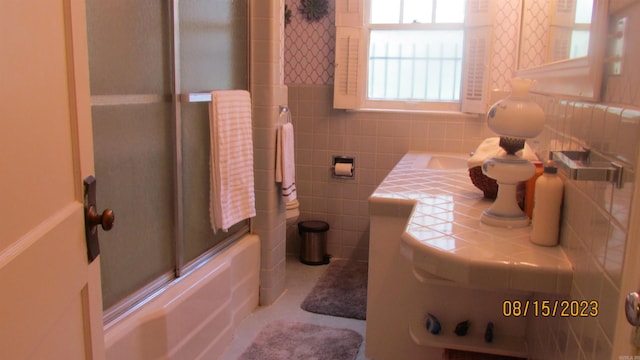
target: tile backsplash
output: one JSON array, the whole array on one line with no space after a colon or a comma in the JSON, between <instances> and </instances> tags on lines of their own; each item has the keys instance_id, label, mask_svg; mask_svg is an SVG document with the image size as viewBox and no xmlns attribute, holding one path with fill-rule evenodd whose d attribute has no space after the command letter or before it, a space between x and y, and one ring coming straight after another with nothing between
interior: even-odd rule
<instances>
[{"instance_id":1,"label":"tile backsplash","mask_svg":"<svg viewBox=\"0 0 640 360\"><path fill-rule=\"evenodd\" d=\"M560 243L574 266L573 284L569 299L595 301L599 304L599 316L591 318L559 319L532 318L529 332L532 359L601 359L610 358L618 306L625 246L628 238L629 212L635 179L637 155L636 143L640 137L640 112L630 107L617 105L595 104L543 96L536 98L546 110L547 126L535 144L539 153L544 156L551 150L578 150L588 148L611 160L624 165L624 186L618 189L611 183L604 182L565 180L565 189ZM550 300L549 294L534 294L537 300Z\"/></svg>"}]
</instances>

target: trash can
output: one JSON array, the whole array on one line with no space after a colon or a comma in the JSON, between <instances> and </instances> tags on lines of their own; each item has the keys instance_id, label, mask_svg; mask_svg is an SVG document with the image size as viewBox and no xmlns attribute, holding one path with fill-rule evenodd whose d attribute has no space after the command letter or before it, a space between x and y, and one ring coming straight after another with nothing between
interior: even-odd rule
<instances>
[{"instance_id":1,"label":"trash can","mask_svg":"<svg viewBox=\"0 0 640 360\"><path fill-rule=\"evenodd\" d=\"M323 221L319 221L311 220L298 223L298 228L301 239L301 248L300 259L302 263L309 265L320 265L329 263L329 257L326 253L326 241L327 232L330 228L329 224Z\"/></svg>"}]
</instances>

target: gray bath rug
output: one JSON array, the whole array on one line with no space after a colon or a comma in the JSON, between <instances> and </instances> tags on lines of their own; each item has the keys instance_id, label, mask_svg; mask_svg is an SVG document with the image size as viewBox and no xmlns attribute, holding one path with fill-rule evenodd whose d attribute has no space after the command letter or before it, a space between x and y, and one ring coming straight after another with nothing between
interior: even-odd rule
<instances>
[{"instance_id":1,"label":"gray bath rug","mask_svg":"<svg viewBox=\"0 0 640 360\"><path fill-rule=\"evenodd\" d=\"M253 342L238 359L246 360L353 360L356 356L363 339L360 334L352 330L328 327L304 323L277 321L267 325L262 329Z\"/></svg>"},{"instance_id":2,"label":"gray bath rug","mask_svg":"<svg viewBox=\"0 0 640 360\"><path fill-rule=\"evenodd\" d=\"M336 260L331 262L326 271L314 287L301 304L301 308L310 312L341 317L352 318L362 320L366 319L367 284L368 274L368 263L348 260Z\"/></svg>"}]
</instances>

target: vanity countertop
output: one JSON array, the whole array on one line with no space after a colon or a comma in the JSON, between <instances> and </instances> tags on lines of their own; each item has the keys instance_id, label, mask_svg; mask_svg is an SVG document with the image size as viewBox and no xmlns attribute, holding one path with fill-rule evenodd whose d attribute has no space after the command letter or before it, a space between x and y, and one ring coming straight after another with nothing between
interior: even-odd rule
<instances>
[{"instance_id":1,"label":"vanity countertop","mask_svg":"<svg viewBox=\"0 0 640 360\"><path fill-rule=\"evenodd\" d=\"M447 170L425 170L414 165L424 158L425 153L409 152L399 162L370 197L371 208L377 213L383 213L395 206L408 203L413 206L406 228L402 236L402 251L404 256L412 261L416 277L425 272L436 277L476 287L564 294L570 291L572 280L572 266L561 246L547 247L535 245L529 241L531 226L510 229L490 226L480 222L480 213L491 205L491 201L483 198L483 194L471 182L467 169Z\"/></svg>"}]
</instances>

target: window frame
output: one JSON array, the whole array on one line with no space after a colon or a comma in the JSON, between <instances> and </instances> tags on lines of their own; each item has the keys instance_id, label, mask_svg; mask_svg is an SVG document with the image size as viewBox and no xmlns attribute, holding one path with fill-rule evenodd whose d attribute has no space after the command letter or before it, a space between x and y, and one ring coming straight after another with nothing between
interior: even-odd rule
<instances>
[{"instance_id":1,"label":"window frame","mask_svg":"<svg viewBox=\"0 0 640 360\"><path fill-rule=\"evenodd\" d=\"M369 68L370 50L371 46L370 41L370 35L373 30L427 30L431 31L448 30L459 30L463 31L463 39L465 30L464 23L456 24L449 23L429 24L371 24L368 18L370 15L370 10L365 10L364 41L367 48L365 65L364 94L363 105L365 108L378 109L430 111L459 111L462 97L462 89L463 75L461 78L459 99L450 101L407 100L393 100L368 98L369 76ZM366 0L366 5L370 7L370 1ZM464 61L464 48L463 55L462 61Z\"/></svg>"},{"instance_id":2,"label":"window frame","mask_svg":"<svg viewBox=\"0 0 640 360\"><path fill-rule=\"evenodd\" d=\"M462 27L464 40L461 93L459 101L425 101L368 99L368 83L369 36L371 29L427 28L431 30L451 28L451 24L369 24L370 10L370 0L336 0L336 53L334 85L334 108L357 110L393 110L485 113L488 105L489 95L488 86L490 62L489 56L491 43L494 0L467 0L465 22L459 26L454 24L455 29ZM479 56L471 56L471 43L482 42L482 46L472 48L483 50ZM482 61L470 63L470 58ZM364 60L364 66L360 65Z\"/></svg>"}]
</instances>

